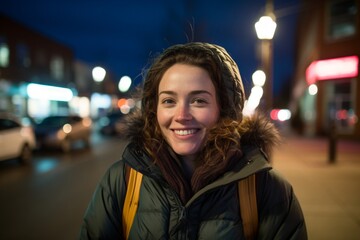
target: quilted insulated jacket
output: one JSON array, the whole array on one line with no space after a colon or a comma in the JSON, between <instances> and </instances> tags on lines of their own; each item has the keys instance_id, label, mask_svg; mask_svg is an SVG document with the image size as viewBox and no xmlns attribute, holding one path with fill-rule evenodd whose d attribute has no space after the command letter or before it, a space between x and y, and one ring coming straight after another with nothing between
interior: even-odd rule
<instances>
[{"instance_id":1,"label":"quilted insulated jacket","mask_svg":"<svg viewBox=\"0 0 360 240\"><path fill-rule=\"evenodd\" d=\"M131 141L124 151L122 159L111 166L99 184L95 192L86 212L79 239L123 239L122 212L126 191L125 176L125 163L143 174L143 178L139 198L139 204L128 239L244 239L237 188L238 181L256 172L256 189L259 220L259 227L257 239L307 239L306 227L301 208L290 184L273 170L267 160L265 152L270 150L272 138L276 138L274 131L267 122L260 119L248 119L243 122L245 131L242 135L241 142L244 155L239 159L235 167L196 193L186 204L182 204L176 192L167 184L161 173L135 141Z\"/></svg>"}]
</instances>

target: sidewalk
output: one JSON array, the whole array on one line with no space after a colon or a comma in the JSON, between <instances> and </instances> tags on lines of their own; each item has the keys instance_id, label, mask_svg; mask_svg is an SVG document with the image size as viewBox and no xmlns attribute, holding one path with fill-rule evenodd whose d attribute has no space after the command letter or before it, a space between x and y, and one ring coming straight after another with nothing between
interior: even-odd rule
<instances>
[{"instance_id":1,"label":"sidewalk","mask_svg":"<svg viewBox=\"0 0 360 240\"><path fill-rule=\"evenodd\" d=\"M320 240L324 239L328 240L335 239L357 240L360 239L360 142L342 141L338 141L337 148L336 163L330 164L328 160L328 141L325 139L313 139L290 136L285 138L284 143L274 151L272 158L273 160L273 167L279 171L293 186L302 207L305 216L308 232L309 239Z\"/></svg>"}]
</instances>

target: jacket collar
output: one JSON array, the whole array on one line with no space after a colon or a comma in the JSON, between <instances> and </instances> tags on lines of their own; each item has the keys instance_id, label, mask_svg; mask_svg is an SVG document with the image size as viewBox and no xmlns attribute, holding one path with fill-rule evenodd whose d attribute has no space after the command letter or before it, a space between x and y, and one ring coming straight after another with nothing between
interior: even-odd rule
<instances>
[{"instance_id":1,"label":"jacket collar","mask_svg":"<svg viewBox=\"0 0 360 240\"><path fill-rule=\"evenodd\" d=\"M262 149L266 155L271 155L272 150L280 141L280 135L278 131L273 124L268 118L263 115L259 114L255 114L253 115L244 117L242 121L238 125L238 130L240 134L241 138L241 146L250 145L254 145ZM128 115L125 119L122 130L124 138L130 142L141 143L143 138L143 134L144 118L141 114L141 110L137 110Z\"/></svg>"}]
</instances>

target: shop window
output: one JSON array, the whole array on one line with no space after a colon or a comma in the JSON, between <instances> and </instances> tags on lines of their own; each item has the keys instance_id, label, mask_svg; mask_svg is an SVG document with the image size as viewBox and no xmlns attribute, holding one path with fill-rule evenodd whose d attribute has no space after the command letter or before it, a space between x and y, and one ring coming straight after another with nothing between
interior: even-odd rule
<instances>
[{"instance_id":1,"label":"shop window","mask_svg":"<svg viewBox=\"0 0 360 240\"><path fill-rule=\"evenodd\" d=\"M352 80L348 81L333 82L331 89L332 89L329 100L328 105L328 121L327 125L331 124L331 121L335 123L337 131L340 133L351 133L353 130L358 120L355 114L354 103L354 94L352 88L354 88L354 84Z\"/></svg>"},{"instance_id":2,"label":"shop window","mask_svg":"<svg viewBox=\"0 0 360 240\"><path fill-rule=\"evenodd\" d=\"M358 8L356 0L337 0L335 1L331 1L329 8L328 36L333 39L337 39L339 38L351 36L355 34L357 30L355 29L357 28L356 21L356 17L358 13Z\"/></svg>"},{"instance_id":3,"label":"shop window","mask_svg":"<svg viewBox=\"0 0 360 240\"><path fill-rule=\"evenodd\" d=\"M5 39L1 37L0 38L0 67L8 67L9 63L9 54L10 56L9 48L7 44Z\"/></svg>"}]
</instances>

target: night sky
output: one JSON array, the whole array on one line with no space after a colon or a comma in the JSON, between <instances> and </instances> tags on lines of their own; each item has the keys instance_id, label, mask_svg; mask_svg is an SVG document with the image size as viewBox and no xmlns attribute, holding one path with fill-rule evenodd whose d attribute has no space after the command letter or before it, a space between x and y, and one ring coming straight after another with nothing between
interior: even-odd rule
<instances>
[{"instance_id":1,"label":"night sky","mask_svg":"<svg viewBox=\"0 0 360 240\"><path fill-rule=\"evenodd\" d=\"M95 0L2 0L0 6L1 13L68 46L74 50L75 58L85 62L91 66L100 65L112 73L117 80L124 75L129 75L138 84L141 80L141 72L147 65L150 59L170 45L192 41L204 41L218 44L226 48L238 65L248 94L252 84L251 76L261 63L256 49L259 42L254 28L254 24L264 12L265 0L242 1L238 0L225 0L221 1L197 0L174 1L164 0L134 0L130 1L110 0L105 1ZM274 0L274 9L277 16L277 28L274 39L274 63L273 67L275 95L279 94L284 83L291 79L294 69L294 48L297 17L299 13L299 0Z\"/></svg>"}]
</instances>

